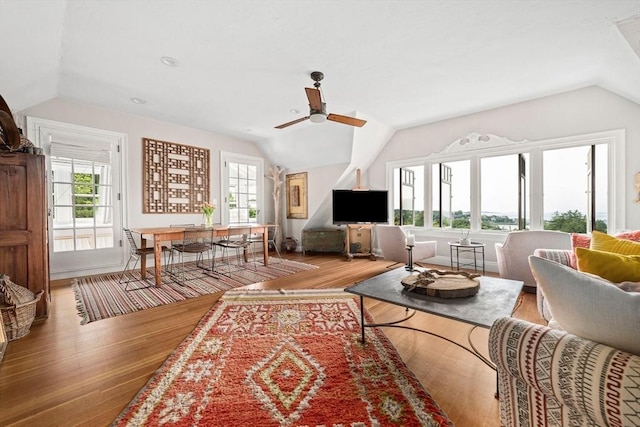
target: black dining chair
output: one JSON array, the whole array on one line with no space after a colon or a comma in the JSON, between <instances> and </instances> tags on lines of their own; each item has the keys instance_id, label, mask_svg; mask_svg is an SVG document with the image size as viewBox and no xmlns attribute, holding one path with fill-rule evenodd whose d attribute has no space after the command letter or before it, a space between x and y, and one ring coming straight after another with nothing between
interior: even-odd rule
<instances>
[{"instance_id":1,"label":"black dining chair","mask_svg":"<svg viewBox=\"0 0 640 427\"><path fill-rule=\"evenodd\" d=\"M266 231L267 235L267 250L272 247L274 248L281 263L283 261L275 241L277 233L278 225L269 223L266 228L264 226L252 227L251 234L247 237L251 245L251 250L254 262L254 265L257 265L256 250L263 251L263 236ZM269 260L270 264L273 261ZM262 254L268 256L268 254Z\"/></svg>"},{"instance_id":2,"label":"black dining chair","mask_svg":"<svg viewBox=\"0 0 640 427\"><path fill-rule=\"evenodd\" d=\"M222 237L213 243L214 251L211 270L215 273L229 276L233 273L245 267L244 256L245 251L248 250L251 244L247 237L251 234L251 226L230 226ZM231 250L235 252L235 266L231 264L230 254ZM219 260L216 256L216 248L220 248L222 252Z\"/></svg>"},{"instance_id":3,"label":"black dining chair","mask_svg":"<svg viewBox=\"0 0 640 427\"><path fill-rule=\"evenodd\" d=\"M125 291L127 291L130 283L144 281L141 276L136 276L134 273L141 257L150 255L154 255L154 247L140 248L133 235L130 229L126 228L122 228L125 234L129 243L130 249L130 256L120 276L119 281L120 284L125 284ZM166 265L166 257L169 252L169 248L166 246L162 246L162 250ZM132 260L134 261L133 267L129 271L129 266ZM131 290L142 289L143 288L136 288Z\"/></svg>"},{"instance_id":4,"label":"black dining chair","mask_svg":"<svg viewBox=\"0 0 640 427\"><path fill-rule=\"evenodd\" d=\"M171 241L171 266L170 271L175 280L180 284L183 284L187 278L187 273L197 271L207 267L204 263L204 255L209 253L212 250L213 230L202 227L185 227L183 238ZM195 263L192 267L185 258L189 256L195 256Z\"/></svg>"}]
</instances>

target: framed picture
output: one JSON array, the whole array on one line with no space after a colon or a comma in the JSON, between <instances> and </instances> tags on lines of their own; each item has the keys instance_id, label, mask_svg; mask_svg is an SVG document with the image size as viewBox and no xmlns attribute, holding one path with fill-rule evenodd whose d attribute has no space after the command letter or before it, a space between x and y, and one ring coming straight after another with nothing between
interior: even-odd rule
<instances>
[{"instance_id":1,"label":"framed picture","mask_svg":"<svg viewBox=\"0 0 640 427\"><path fill-rule=\"evenodd\" d=\"M308 219L307 179L307 172L302 173L290 174L286 175L287 214L288 219Z\"/></svg>"}]
</instances>

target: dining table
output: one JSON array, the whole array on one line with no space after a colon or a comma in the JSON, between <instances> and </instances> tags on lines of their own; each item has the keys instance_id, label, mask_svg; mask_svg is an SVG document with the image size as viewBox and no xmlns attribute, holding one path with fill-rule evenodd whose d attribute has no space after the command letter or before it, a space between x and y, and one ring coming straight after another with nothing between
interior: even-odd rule
<instances>
[{"instance_id":1,"label":"dining table","mask_svg":"<svg viewBox=\"0 0 640 427\"><path fill-rule=\"evenodd\" d=\"M162 281L162 267L161 258L163 242L175 240L182 240L187 227L165 226L160 227L139 227L131 228L131 231L140 235L141 239L141 248L143 249L147 247L148 238L153 240L154 248L155 281L156 287L161 287ZM268 233L269 227L274 227L274 225L268 224L233 224L231 225L216 225L208 227L189 227L189 230L198 229L202 230L203 237L216 237L227 236L229 232L229 228L236 227L251 227L251 233L262 234L263 238L263 261L265 266L268 266ZM141 276L144 280L146 277L146 257L142 256L140 260ZM245 247L245 261L247 261L248 255L247 249Z\"/></svg>"}]
</instances>

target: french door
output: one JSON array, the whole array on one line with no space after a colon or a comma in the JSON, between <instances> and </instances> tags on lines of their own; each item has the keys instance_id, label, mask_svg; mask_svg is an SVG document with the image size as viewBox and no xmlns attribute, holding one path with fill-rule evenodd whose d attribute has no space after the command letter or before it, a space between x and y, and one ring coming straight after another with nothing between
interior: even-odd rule
<instances>
[{"instance_id":1,"label":"french door","mask_svg":"<svg viewBox=\"0 0 640 427\"><path fill-rule=\"evenodd\" d=\"M121 195L122 149L126 139L125 134L47 120L28 117L27 121L30 137L34 143L44 149L47 160L47 186L48 190L50 267L51 273L63 277L73 276L82 271L111 270L122 265L123 259L122 234L122 199Z\"/></svg>"},{"instance_id":2,"label":"french door","mask_svg":"<svg viewBox=\"0 0 640 427\"><path fill-rule=\"evenodd\" d=\"M264 177L264 162L261 158L225 152L221 152L220 161L221 159L222 203L221 217L224 224L243 223L262 223L262 216Z\"/></svg>"}]
</instances>

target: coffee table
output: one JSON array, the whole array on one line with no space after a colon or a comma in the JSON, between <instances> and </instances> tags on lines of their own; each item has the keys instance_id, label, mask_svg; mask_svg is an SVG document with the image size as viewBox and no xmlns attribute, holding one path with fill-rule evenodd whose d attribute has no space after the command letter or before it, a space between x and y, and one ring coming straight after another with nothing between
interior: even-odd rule
<instances>
[{"instance_id":1,"label":"coffee table","mask_svg":"<svg viewBox=\"0 0 640 427\"><path fill-rule=\"evenodd\" d=\"M398 268L367 279L345 289L345 291L360 296L361 310L362 342L365 343L365 327L398 327L422 332L443 339L464 349L480 359L491 368L495 370L495 365L478 352L471 342L471 334L476 327L490 328L494 321L502 317L508 317L512 315L522 291L524 282L484 276L480 276L480 288L476 295L468 297L445 299L407 291L406 292L400 281L409 274L404 268ZM425 312L474 325L468 333L469 348L445 337L429 331L399 324L414 316L416 311ZM364 297L370 298L406 308L406 317L392 322L366 324L364 320Z\"/></svg>"}]
</instances>

